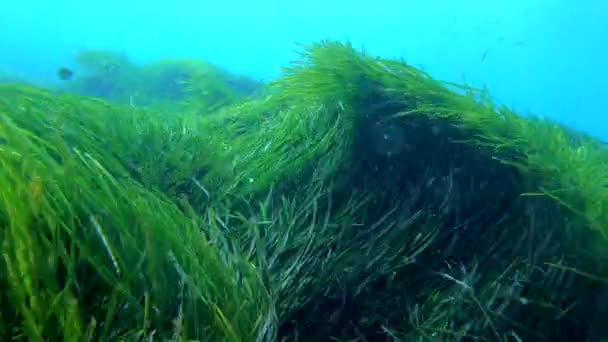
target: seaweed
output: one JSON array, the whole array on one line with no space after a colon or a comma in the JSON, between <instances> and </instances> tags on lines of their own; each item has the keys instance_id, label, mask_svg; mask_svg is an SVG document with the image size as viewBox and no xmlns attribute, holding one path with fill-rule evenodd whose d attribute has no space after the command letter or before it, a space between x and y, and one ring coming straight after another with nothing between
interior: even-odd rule
<instances>
[{"instance_id":1,"label":"seaweed","mask_svg":"<svg viewBox=\"0 0 608 342\"><path fill-rule=\"evenodd\" d=\"M75 78L63 87L67 91L88 96L99 97L115 103L166 111L166 113L180 111L196 111L204 114L213 111L219 107L241 101L256 94L262 83L243 76L234 75L216 65L193 59L171 59L140 65L131 61L126 54L102 50L82 50L76 55L75 60L78 70Z\"/></svg>"},{"instance_id":2,"label":"seaweed","mask_svg":"<svg viewBox=\"0 0 608 342\"><path fill-rule=\"evenodd\" d=\"M283 75L252 97L232 96L231 83L211 81L231 78L203 61L172 61L137 68L150 78L146 92L167 94L168 103L148 108L22 86L0 86L0 185L3 189L0 216L3 259L0 265L0 337L46 340L186 339L224 341L313 341L428 340L457 341L566 340L595 341L607 337L605 311L608 288L606 241L608 234L608 150L593 138L546 119L520 115L493 102L487 90L439 81L405 62L370 56L343 42L323 41L303 47L300 58L284 69ZM209 97L193 95L210 88Z\"/></svg>"},{"instance_id":3,"label":"seaweed","mask_svg":"<svg viewBox=\"0 0 608 342\"><path fill-rule=\"evenodd\" d=\"M244 259L219 248L223 242L213 225L203 221L184 205L179 206L154 187L147 188L128 174L128 141L123 146L120 134L142 134L130 130L137 127L113 121L111 106L103 102L69 96L59 99L35 89L4 87L0 103L2 112L16 115L3 115L0 133L6 141L0 150L2 165L2 267L2 317L14 317L11 325L3 325L3 339L13 336L26 336L32 340L113 340L119 338L177 337L209 340L238 340L256 333L257 315L264 310L264 288L251 265ZM122 108L114 113L125 118L130 109Z\"/></svg>"}]
</instances>

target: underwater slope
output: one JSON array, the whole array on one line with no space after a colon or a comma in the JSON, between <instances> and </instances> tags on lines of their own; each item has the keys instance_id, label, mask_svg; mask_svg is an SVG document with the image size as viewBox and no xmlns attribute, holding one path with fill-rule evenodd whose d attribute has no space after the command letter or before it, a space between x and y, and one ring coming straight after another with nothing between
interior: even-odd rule
<instances>
[{"instance_id":1,"label":"underwater slope","mask_svg":"<svg viewBox=\"0 0 608 342\"><path fill-rule=\"evenodd\" d=\"M439 82L405 63L370 57L343 43L327 41L308 46L279 80L268 87L266 97L224 107L210 115L163 114L71 95L61 95L26 87L0 87L0 185L3 190L0 214L3 259L0 264L0 337L25 336L33 340L189 339L223 341L288 340L463 340L591 340L608 336L605 322L608 292L606 263L608 154L597 141L547 121L521 117L507 109L494 106L483 92Z\"/></svg>"}]
</instances>

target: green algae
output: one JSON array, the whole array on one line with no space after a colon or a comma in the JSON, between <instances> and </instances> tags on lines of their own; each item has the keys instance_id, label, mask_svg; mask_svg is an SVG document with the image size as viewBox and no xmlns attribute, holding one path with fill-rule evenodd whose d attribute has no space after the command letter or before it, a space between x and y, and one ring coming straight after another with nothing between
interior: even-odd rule
<instances>
[{"instance_id":1,"label":"green algae","mask_svg":"<svg viewBox=\"0 0 608 342\"><path fill-rule=\"evenodd\" d=\"M262 83L246 77L233 74L213 64L193 59L171 59L145 64L136 64L123 54L102 50L82 50L75 56L76 72L74 79L63 85L64 90L83 95L102 98L111 102L136 107L161 110L167 113L191 111L202 113L208 113L222 106L242 101L256 93L262 85Z\"/></svg>"},{"instance_id":2,"label":"green algae","mask_svg":"<svg viewBox=\"0 0 608 342\"><path fill-rule=\"evenodd\" d=\"M169 339L229 341L296 340L491 340L589 340L606 336L603 299L608 291L606 261L608 152L596 140L547 120L527 117L493 104L486 92L438 81L404 62L372 57L340 42L325 41L304 47L300 61L294 63L256 99L226 101L203 116L199 110L172 110L167 114L162 106L145 109L85 97L16 86L0 86L0 149L2 201L0 212L3 261L0 265L1 338L23 336L33 340L116 340ZM188 96L179 89L172 101L179 107ZM147 71L157 80L165 71ZM192 107L210 108L204 101Z\"/></svg>"}]
</instances>

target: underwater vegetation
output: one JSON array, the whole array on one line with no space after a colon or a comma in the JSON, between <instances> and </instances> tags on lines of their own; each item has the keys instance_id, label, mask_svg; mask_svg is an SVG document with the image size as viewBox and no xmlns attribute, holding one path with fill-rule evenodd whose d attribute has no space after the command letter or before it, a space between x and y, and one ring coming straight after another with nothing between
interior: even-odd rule
<instances>
[{"instance_id":1,"label":"underwater vegetation","mask_svg":"<svg viewBox=\"0 0 608 342\"><path fill-rule=\"evenodd\" d=\"M0 67L0 84L8 84L35 85L41 87L48 86L44 83L39 80L16 72L7 68Z\"/></svg>"},{"instance_id":2,"label":"underwater vegetation","mask_svg":"<svg viewBox=\"0 0 608 342\"><path fill-rule=\"evenodd\" d=\"M229 96L226 82L209 93L230 100L213 108L214 115L199 115L197 110L179 110L189 95L169 82L150 83L147 92L168 94L166 105L175 104L168 115L163 106L144 108L126 103L121 89L104 99L20 85L0 85L0 242L0 339L87 341L472 341L598 341L608 338L608 151L595 139L545 119L525 117L492 102L487 91L438 81L407 63L369 56L342 42L323 41L304 47L298 60L286 67L282 77L264 87L262 95L246 99ZM137 70L156 79L180 80L195 68L201 84L221 71L202 68L203 62L152 64ZM203 96L190 103L207 111L209 103Z\"/></svg>"},{"instance_id":3,"label":"underwater vegetation","mask_svg":"<svg viewBox=\"0 0 608 342\"><path fill-rule=\"evenodd\" d=\"M132 106L161 109L165 111L180 111L201 109L213 110L225 105L241 101L254 94L262 87L262 83L243 76L234 75L214 65L200 60L186 59L167 60L141 65L134 64L126 55L104 50L82 50L75 57L77 73L67 68L62 68L58 71L60 79L67 81L64 85L64 90L82 95L102 98L113 103L128 104ZM62 77L68 73L70 77Z\"/></svg>"}]
</instances>

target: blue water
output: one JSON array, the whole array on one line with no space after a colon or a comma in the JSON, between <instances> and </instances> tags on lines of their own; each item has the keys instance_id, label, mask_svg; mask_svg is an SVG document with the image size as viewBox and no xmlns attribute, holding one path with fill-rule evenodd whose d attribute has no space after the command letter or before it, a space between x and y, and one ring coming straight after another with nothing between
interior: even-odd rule
<instances>
[{"instance_id":1,"label":"blue water","mask_svg":"<svg viewBox=\"0 0 608 342\"><path fill-rule=\"evenodd\" d=\"M608 78L608 0L467 0L377 0L373 1L311 0L297 2L276 0L254 1L215 0L131 1L108 0L96 2L58 0L52 1L4 0L0 5L0 66L34 77L53 79L59 66L70 65L75 52L82 48L109 49L127 53L134 61L143 62L169 57L198 57L207 59L232 71L266 79L276 77L284 65L294 57L295 43L304 43L325 38L346 39L374 54L386 57L402 57L441 79L466 82L476 86L487 85L497 101L510 106L524 114L530 113L550 117L608 141L608 91L605 82Z\"/></svg>"}]
</instances>

